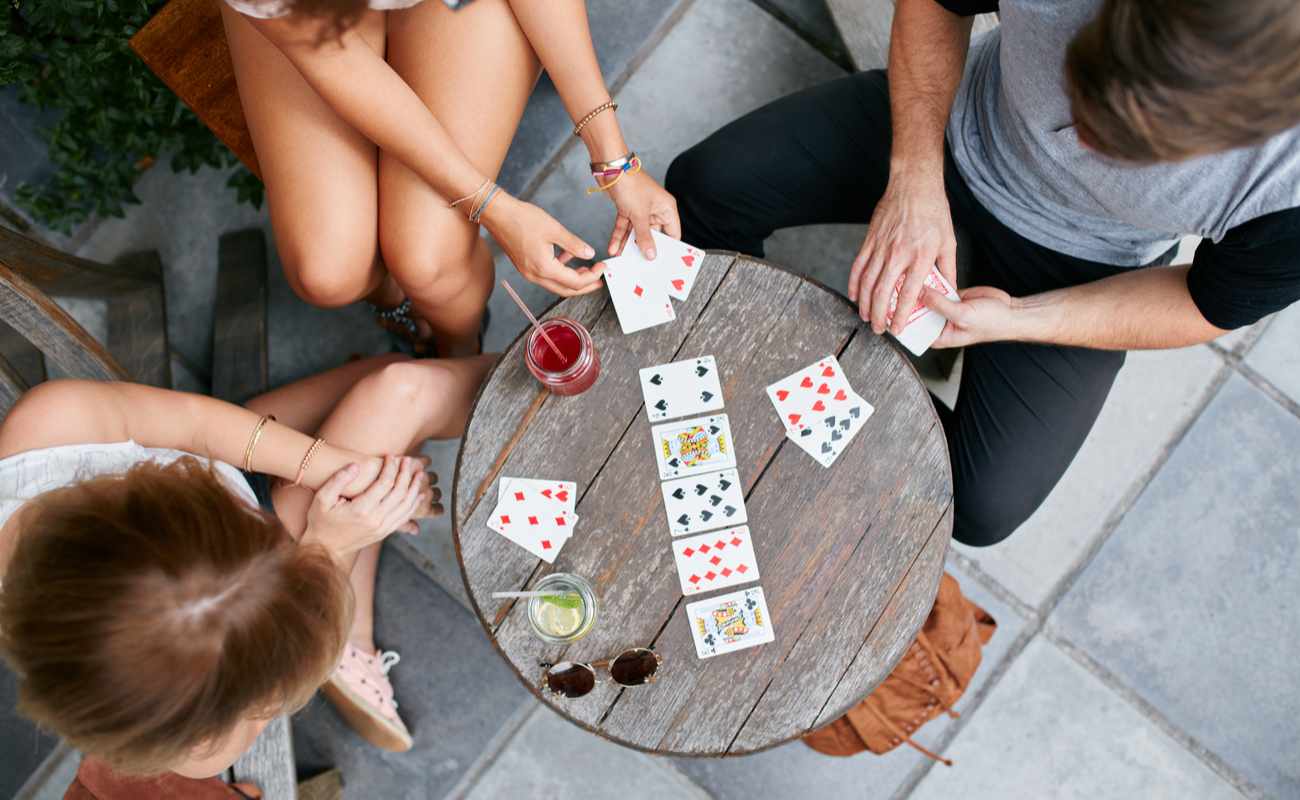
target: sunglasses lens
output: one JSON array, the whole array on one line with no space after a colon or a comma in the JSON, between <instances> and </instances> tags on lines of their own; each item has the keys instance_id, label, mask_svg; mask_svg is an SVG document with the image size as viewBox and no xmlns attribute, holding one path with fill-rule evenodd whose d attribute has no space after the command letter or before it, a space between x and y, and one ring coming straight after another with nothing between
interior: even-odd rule
<instances>
[{"instance_id":1,"label":"sunglasses lens","mask_svg":"<svg viewBox=\"0 0 1300 800\"><path fill-rule=\"evenodd\" d=\"M634 686L643 684L656 673L659 663L657 657L652 651L645 649L640 649L626 652L617 657L610 665L610 672L615 682L624 686Z\"/></svg>"},{"instance_id":2,"label":"sunglasses lens","mask_svg":"<svg viewBox=\"0 0 1300 800\"><path fill-rule=\"evenodd\" d=\"M563 662L550 668L546 674L546 684L549 690L569 698L576 698L581 697L591 692L595 685L595 676L592 670L584 666L568 662Z\"/></svg>"}]
</instances>

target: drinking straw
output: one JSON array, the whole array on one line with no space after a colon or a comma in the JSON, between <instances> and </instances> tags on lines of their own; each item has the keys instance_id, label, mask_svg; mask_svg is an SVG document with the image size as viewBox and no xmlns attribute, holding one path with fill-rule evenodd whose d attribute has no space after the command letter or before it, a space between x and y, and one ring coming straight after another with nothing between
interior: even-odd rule
<instances>
[{"instance_id":1,"label":"drinking straw","mask_svg":"<svg viewBox=\"0 0 1300 800\"><path fill-rule=\"evenodd\" d=\"M548 597L564 597L570 594L575 594L571 591L562 592L550 591L507 591L491 593L493 599L519 598Z\"/></svg>"},{"instance_id":2,"label":"drinking straw","mask_svg":"<svg viewBox=\"0 0 1300 800\"><path fill-rule=\"evenodd\" d=\"M523 301L504 278L501 282L502 286L526 316L536 330L543 338L563 364L566 358L542 327L537 319L528 308Z\"/></svg>"}]
</instances>

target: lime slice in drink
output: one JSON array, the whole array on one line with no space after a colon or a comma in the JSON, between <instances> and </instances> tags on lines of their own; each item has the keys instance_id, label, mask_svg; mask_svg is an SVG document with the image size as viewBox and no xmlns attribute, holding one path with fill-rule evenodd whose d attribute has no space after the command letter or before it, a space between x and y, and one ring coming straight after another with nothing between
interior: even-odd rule
<instances>
[{"instance_id":1,"label":"lime slice in drink","mask_svg":"<svg viewBox=\"0 0 1300 800\"><path fill-rule=\"evenodd\" d=\"M545 595L541 598L542 602L550 604L560 608L571 609L577 609L582 607L583 603L582 597L576 592L568 592Z\"/></svg>"}]
</instances>

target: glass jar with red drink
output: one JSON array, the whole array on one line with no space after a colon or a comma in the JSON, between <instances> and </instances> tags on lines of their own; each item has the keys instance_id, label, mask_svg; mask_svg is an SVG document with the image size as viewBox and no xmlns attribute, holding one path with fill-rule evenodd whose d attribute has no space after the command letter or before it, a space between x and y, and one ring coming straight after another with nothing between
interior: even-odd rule
<instances>
[{"instance_id":1,"label":"glass jar with red drink","mask_svg":"<svg viewBox=\"0 0 1300 800\"><path fill-rule=\"evenodd\" d=\"M558 351L558 355L534 327L525 341L525 355L526 366L535 378L557 395L576 395L590 388L596 380L600 371L599 357L587 328L572 319L560 317L541 321L541 326Z\"/></svg>"}]
</instances>

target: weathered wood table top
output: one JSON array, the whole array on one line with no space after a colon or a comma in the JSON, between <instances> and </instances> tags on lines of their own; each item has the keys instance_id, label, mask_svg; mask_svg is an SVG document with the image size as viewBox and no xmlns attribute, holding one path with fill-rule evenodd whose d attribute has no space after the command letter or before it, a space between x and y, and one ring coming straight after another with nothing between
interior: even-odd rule
<instances>
[{"instance_id":1,"label":"weathered wood table top","mask_svg":"<svg viewBox=\"0 0 1300 800\"><path fill-rule=\"evenodd\" d=\"M651 646L665 657L656 684L624 689L606 681L582 699L541 698L578 725L633 748L682 755L738 754L773 746L830 722L869 693L887 675L922 625L935 596L951 531L951 477L943 431L922 382L894 347L862 325L846 300L820 285L756 259L710 252L688 302L677 304L677 321L624 337L605 292L562 301L546 315L572 317L590 329L604 368L595 386L577 397L552 396L524 368L521 339L504 354L480 393L464 439L454 482L454 531L465 582L477 613L495 646L537 696L543 661L595 661L637 646ZM697 658L685 613L638 376L639 368L707 354L717 358L758 565L776 637L773 643L703 660ZM830 352L837 355L854 388L877 410L831 468L825 470L787 438L764 388ZM579 525L553 565L546 564L486 527L500 475L576 480ZM551 571L580 574L595 586L600 611L593 631L570 645L549 645L531 633L524 602L491 600L492 591L525 590Z\"/></svg>"}]
</instances>

